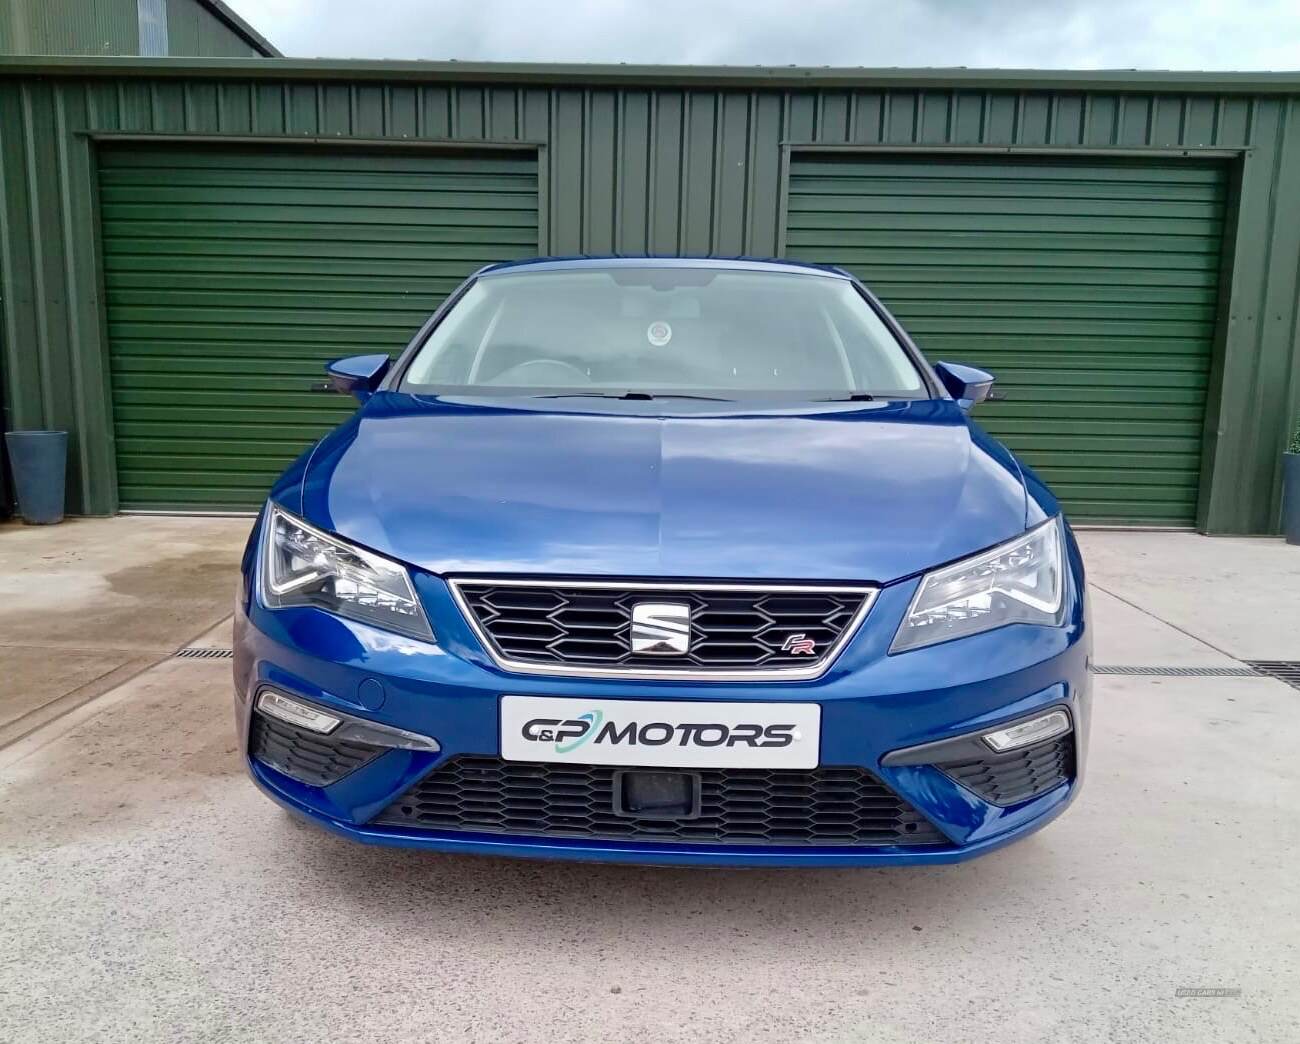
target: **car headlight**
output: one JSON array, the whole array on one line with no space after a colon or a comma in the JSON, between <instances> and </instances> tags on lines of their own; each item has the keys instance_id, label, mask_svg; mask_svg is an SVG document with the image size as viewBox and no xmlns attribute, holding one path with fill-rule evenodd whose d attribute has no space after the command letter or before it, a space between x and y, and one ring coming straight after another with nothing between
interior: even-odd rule
<instances>
[{"instance_id":1,"label":"car headlight","mask_svg":"<svg viewBox=\"0 0 1300 1044\"><path fill-rule=\"evenodd\" d=\"M268 509L261 559L262 599L269 608L315 606L335 614L422 639L433 640L434 634L404 566L326 533L273 504Z\"/></svg>"},{"instance_id":2,"label":"car headlight","mask_svg":"<svg viewBox=\"0 0 1300 1044\"><path fill-rule=\"evenodd\" d=\"M893 641L891 654L990 630L1012 623L1059 624L1063 615L1064 571L1062 524L1059 515L1027 533L986 552L926 574L918 588L908 612Z\"/></svg>"}]
</instances>

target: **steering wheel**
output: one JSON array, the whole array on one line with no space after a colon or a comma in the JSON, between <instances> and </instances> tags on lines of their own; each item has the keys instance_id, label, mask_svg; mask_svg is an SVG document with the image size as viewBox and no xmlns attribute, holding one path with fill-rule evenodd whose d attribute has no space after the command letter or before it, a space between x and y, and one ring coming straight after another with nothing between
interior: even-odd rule
<instances>
[{"instance_id":1,"label":"steering wheel","mask_svg":"<svg viewBox=\"0 0 1300 1044\"><path fill-rule=\"evenodd\" d=\"M575 384L591 384L591 378L579 368L561 360L545 358L531 360L516 365L500 373L485 383L492 385L517 386L561 386Z\"/></svg>"}]
</instances>

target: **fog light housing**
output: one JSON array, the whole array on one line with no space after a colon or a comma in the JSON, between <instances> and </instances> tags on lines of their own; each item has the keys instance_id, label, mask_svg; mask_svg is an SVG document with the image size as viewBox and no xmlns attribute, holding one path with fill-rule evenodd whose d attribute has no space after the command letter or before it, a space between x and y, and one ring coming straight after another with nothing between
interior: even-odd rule
<instances>
[{"instance_id":1,"label":"fog light housing","mask_svg":"<svg viewBox=\"0 0 1300 1044\"><path fill-rule=\"evenodd\" d=\"M981 737L987 745L996 752L1002 753L1059 736L1070 731L1071 727L1070 719L1064 710L1057 709L1029 720L985 734Z\"/></svg>"},{"instance_id":2,"label":"fog light housing","mask_svg":"<svg viewBox=\"0 0 1300 1044\"><path fill-rule=\"evenodd\" d=\"M313 732L328 734L338 727L342 719L324 712L309 704L292 698L275 690L263 689L258 696L255 709L266 715Z\"/></svg>"}]
</instances>

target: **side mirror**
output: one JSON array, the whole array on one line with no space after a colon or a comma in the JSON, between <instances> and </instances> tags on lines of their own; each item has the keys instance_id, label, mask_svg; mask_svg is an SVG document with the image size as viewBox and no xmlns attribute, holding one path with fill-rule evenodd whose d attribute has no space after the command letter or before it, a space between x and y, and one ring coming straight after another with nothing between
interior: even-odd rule
<instances>
[{"instance_id":1,"label":"side mirror","mask_svg":"<svg viewBox=\"0 0 1300 1044\"><path fill-rule=\"evenodd\" d=\"M977 404L989 398L995 381L994 376L988 372L964 365L944 362L939 362L934 367L936 373L945 388L964 412L968 412Z\"/></svg>"},{"instance_id":2,"label":"side mirror","mask_svg":"<svg viewBox=\"0 0 1300 1044\"><path fill-rule=\"evenodd\" d=\"M383 354L375 354L348 357L330 362L325 368L332 390L354 395L362 404L377 390L391 364L390 356Z\"/></svg>"}]
</instances>

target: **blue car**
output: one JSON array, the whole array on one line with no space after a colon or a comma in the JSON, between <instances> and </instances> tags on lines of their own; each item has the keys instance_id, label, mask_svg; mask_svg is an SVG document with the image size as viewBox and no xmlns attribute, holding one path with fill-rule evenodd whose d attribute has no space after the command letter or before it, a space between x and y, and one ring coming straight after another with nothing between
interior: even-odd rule
<instances>
[{"instance_id":1,"label":"blue car","mask_svg":"<svg viewBox=\"0 0 1300 1044\"><path fill-rule=\"evenodd\" d=\"M1060 814L1079 791L1088 741L1090 652L1083 561L1057 501L1035 474L967 417L994 379L968 366L928 363L877 298L845 271L786 262L706 259L540 259L486 267L467 280L419 330L399 358L370 354L330 364L331 383L363 404L278 479L248 541L237 602L234 676L237 725L252 780L289 811L357 842L501 856L707 866L850 866L954 863L1022 838Z\"/></svg>"}]
</instances>

